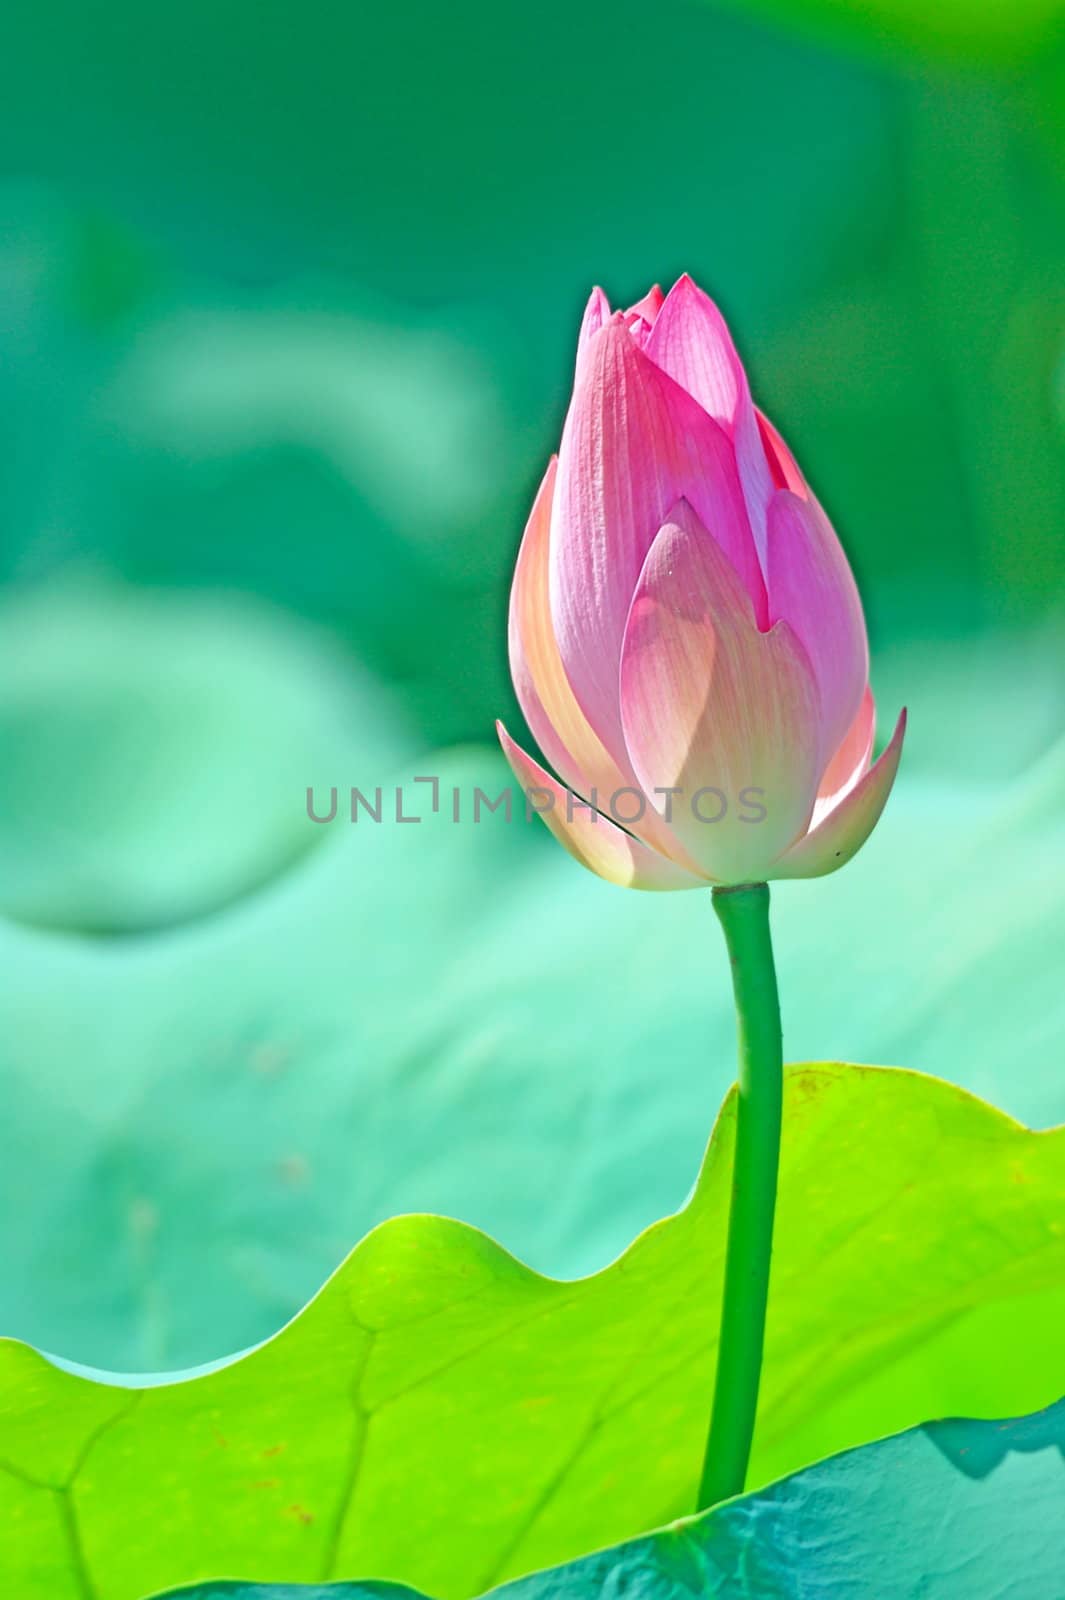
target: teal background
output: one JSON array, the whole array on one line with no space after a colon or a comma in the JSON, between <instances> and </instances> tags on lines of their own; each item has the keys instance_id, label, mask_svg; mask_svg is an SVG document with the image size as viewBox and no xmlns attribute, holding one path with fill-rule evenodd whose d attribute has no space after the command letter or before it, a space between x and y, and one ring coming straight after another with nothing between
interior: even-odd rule
<instances>
[{"instance_id":1,"label":"teal background","mask_svg":"<svg viewBox=\"0 0 1065 1600\"><path fill-rule=\"evenodd\" d=\"M543 7L201 3L142 11L113 3L15 8L0 69L6 152L4 573L27 583L87 562L140 583L223 586L260 595L333 626L382 676L399 681L428 739L480 738L508 697L501 649L503 593L526 505L564 415L575 323L593 281L623 302L686 268L714 292L733 323L761 401L789 438L837 521L859 573L878 640L1028 623L1059 607L1065 558L1061 437L1062 63L1061 30L1013 7L1008 52L960 16L952 49L893 45L894 30L841 6L777 7L787 24L690 0L659 7L552 0Z\"/></svg>"},{"instance_id":2,"label":"teal background","mask_svg":"<svg viewBox=\"0 0 1065 1600\"><path fill-rule=\"evenodd\" d=\"M761 403L793 445L851 553L867 605L883 724L908 702L912 721L901 784L868 855L831 883L779 890L788 1054L892 1061L952 1076L1038 1123L1061 1118L1062 737L1065 49L1057 6L895 3L562 3L539 6L222 3L139 7L13 6L0 59L0 1097L4 1103L0 1327L72 1358L131 1369L191 1364L268 1334L297 1309L368 1225L397 1207L441 1207L494 1230L547 1271L589 1270L684 1194L732 1062L725 974L708 908L622 896L583 879L536 829L341 835L305 821L305 786L386 785L398 769L504 781L489 751L494 716L518 722L504 659L506 592L525 513L565 413L577 320L592 282L623 303L687 268L727 312Z\"/></svg>"}]
</instances>

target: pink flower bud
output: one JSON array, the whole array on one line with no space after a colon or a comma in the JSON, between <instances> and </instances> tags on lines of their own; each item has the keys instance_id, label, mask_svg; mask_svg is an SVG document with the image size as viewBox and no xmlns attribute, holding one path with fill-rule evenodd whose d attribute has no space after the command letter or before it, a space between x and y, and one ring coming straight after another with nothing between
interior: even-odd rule
<instances>
[{"instance_id":1,"label":"pink flower bud","mask_svg":"<svg viewBox=\"0 0 1065 1600\"><path fill-rule=\"evenodd\" d=\"M522 712L560 783L498 730L518 782L555 796L544 820L575 857L607 880L637 888L671 889L823 875L846 863L861 846L878 820L897 771L905 724L903 711L889 746L871 768L875 712L868 681L868 646L860 599L843 549L782 439L752 403L747 378L720 312L687 275L664 298L657 287L629 311L612 313L602 291L594 290L581 327L574 391L557 460L552 459L530 515L513 578L509 638L512 675Z\"/></svg>"}]
</instances>

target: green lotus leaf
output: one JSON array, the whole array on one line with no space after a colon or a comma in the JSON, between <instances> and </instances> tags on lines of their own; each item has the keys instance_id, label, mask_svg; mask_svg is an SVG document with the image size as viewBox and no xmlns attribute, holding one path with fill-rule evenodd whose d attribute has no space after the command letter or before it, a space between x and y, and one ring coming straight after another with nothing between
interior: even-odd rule
<instances>
[{"instance_id":1,"label":"green lotus leaf","mask_svg":"<svg viewBox=\"0 0 1065 1600\"><path fill-rule=\"evenodd\" d=\"M221 1574L279 1582L358 1577L401 1582L451 1600L650 1530L691 1511L707 1423L734 1127L733 1099L727 1100L689 1204L642 1235L612 1267L578 1282L542 1278L469 1226L434 1216L397 1217L370 1234L302 1314L271 1341L216 1370L179 1381L126 1383L62 1369L24 1345L5 1344L0 1374L3 1451L0 1516L14 1532L0 1555L0 1592L59 1600L99 1593L121 1600ZM826 1063L789 1070L779 1219L762 1395L749 1483L753 1489L823 1457L936 1416L1022 1414L1049 1403L1065 1389L1065 1131L1035 1134L951 1085L902 1071Z\"/></svg>"},{"instance_id":2,"label":"green lotus leaf","mask_svg":"<svg viewBox=\"0 0 1065 1600\"><path fill-rule=\"evenodd\" d=\"M1065 1464L1065 1401L1042 1413L1005 1421L955 1420L936 1422L826 1460L768 1487L643 1538L496 1589L499 1600L601 1600L623 1594L672 1600L742 1595L755 1600L867 1600L871 1592L901 1600L981 1600L1056 1600L1061 1591L1060 1517ZM221 1582L173 1592L169 1600L398 1600L414 1592L383 1585L287 1586Z\"/></svg>"}]
</instances>

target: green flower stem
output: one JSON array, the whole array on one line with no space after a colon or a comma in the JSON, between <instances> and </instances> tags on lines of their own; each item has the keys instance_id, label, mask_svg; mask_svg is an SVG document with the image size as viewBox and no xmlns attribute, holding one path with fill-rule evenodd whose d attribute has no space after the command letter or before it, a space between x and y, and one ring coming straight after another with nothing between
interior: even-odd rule
<instances>
[{"instance_id":1,"label":"green flower stem","mask_svg":"<svg viewBox=\"0 0 1065 1600\"><path fill-rule=\"evenodd\" d=\"M782 1042L779 1004L770 933L768 884L761 883L713 890L713 905L723 928L731 965L737 1018L739 1069L736 1137L723 1299L712 1414L697 1508L701 1510L744 1491L754 1429L764 1342L782 1118Z\"/></svg>"}]
</instances>

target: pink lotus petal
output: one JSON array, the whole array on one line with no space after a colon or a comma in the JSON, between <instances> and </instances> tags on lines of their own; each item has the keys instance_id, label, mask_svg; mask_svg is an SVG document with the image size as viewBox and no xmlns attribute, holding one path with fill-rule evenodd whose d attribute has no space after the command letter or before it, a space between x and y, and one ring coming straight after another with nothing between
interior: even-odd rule
<instances>
[{"instance_id":1,"label":"pink lotus petal","mask_svg":"<svg viewBox=\"0 0 1065 1600\"><path fill-rule=\"evenodd\" d=\"M649 890L669 890L706 887L706 883L624 831L605 816L591 811L560 785L510 738L502 724L497 722L497 732L505 754L520 785L553 834L575 859L605 880L626 887Z\"/></svg>"},{"instance_id":2,"label":"pink lotus petal","mask_svg":"<svg viewBox=\"0 0 1065 1600\"><path fill-rule=\"evenodd\" d=\"M860 598L847 559L824 513L814 498L803 500L785 489L777 492L769 505L766 573L771 621L786 620L794 628L813 665L821 700L820 766L823 770L838 749L857 714L869 676L868 645Z\"/></svg>"},{"instance_id":3,"label":"pink lotus petal","mask_svg":"<svg viewBox=\"0 0 1065 1600\"><path fill-rule=\"evenodd\" d=\"M763 879L772 861L806 829L816 796L819 704L812 666L786 622L762 634L739 576L688 504L676 505L655 539L640 577L627 626L621 664L622 719L631 764L646 794L673 789L671 829L709 877L725 884ZM655 801L663 811L668 803L664 794Z\"/></svg>"},{"instance_id":4,"label":"pink lotus petal","mask_svg":"<svg viewBox=\"0 0 1065 1600\"><path fill-rule=\"evenodd\" d=\"M723 316L708 295L686 273L676 282L664 302L645 345L647 355L700 403L704 409L725 427L734 443L742 484L759 557L764 561L766 530L766 512L774 487L749 389L747 377Z\"/></svg>"},{"instance_id":5,"label":"pink lotus petal","mask_svg":"<svg viewBox=\"0 0 1065 1600\"><path fill-rule=\"evenodd\" d=\"M788 489L803 499L810 497L808 487L795 459L779 432L764 414L756 408L756 417L766 456L775 487Z\"/></svg>"},{"instance_id":6,"label":"pink lotus petal","mask_svg":"<svg viewBox=\"0 0 1065 1600\"><path fill-rule=\"evenodd\" d=\"M747 387L745 374L726 324L714 302L685 274L675 283L661 307L648 348L649 357L697 399L711 416L732 430L742 393Z\"/></svg>"},{"instance_id":7,"label":"pink lotus petal","mask_svg":"<svg viewBox=\"0 0 1065 1600\"><path fill-rule=\"evenodd\" d=\"M597 736L575 698L561 660L551 621L548 590L551 510L558 461L552 458L535 500L518 555L511 592L508 640L512 680L524 715L541 751L569 789L605 807L612 795L637 783L627 762L620 768ZM637 829L651 846L693 870L698 870L657 814L648 807L646 826Z\"/></svg>"},{"instance_id":8,"label":"pink lotus petal","mask_svg":"<svg viewBox=\"0 0 1065 1600\"><path fill-rule=\"evenodd\" d=\"M818 796L811 822L811 829L849 793L869 768L875 733L875 702L871 691L867 686L854 721L822 776L818 789Z\"/></svg>"},{"instance_id":9,"label":"pink lotus petal","mask_svg":"<svg viewBox=\"0 0 1065 1600\"><path fill-rule=\"evenodd\" d=\"M638 349L619 314L591 339L565 427L560 454L551 530L550 602L561 658L577 701L601 740L621 766L625 761L618 697L617 674L626 619L640 570L655 534L678 499L687 497L737 571L763 618L767 614L764 590L730 441L700 406Z\"/></svg>"},{"instance_id":10,"label":"pink lotus petal","mask_svg":"<svg viewBox=\"0 0 1065 1600\"><path fill-rule=\"evenodd\" d=\"M508 639L511 673L519 703L538 745L565 784L583 794L604 783L615 789L626 781L595 734L576 701L566 677L552 628L548 599L548 568L550 519L558 458L552 458L535 500L519 551L511 590Z\"/></svg>"},{"instance_id":11,"label":"pink lotus petal","mask_svg":"<svg viewBox=\"0 0 1065 1600\"><path fill-rule=\"evenodd\" d=\"M584 311L578 335L575 379L579 379L583 368L588 346L593 336L609 323L612 314L609 302L603 290L597 286L592 291Z\"/></svg>"},{"instance_id":12,"label":"pink lotus petal","mask_svg":"<svg viewBox=\"0 0 1065 1600\"><path fill-rule=\"evenodd\" d=\"M771 868L769 875L773 879L818 877L833 872L847 863L866 841L880 817L897 774L906 724L906 713L903 709L891 741L875 764L825 818L803 838L789 848Z\"/></svg>"},{"instance_id":13,"label":"pink lotus petal","mask_svg":"<svg viewBox=\"0 0 1065 1600\"><path fill-rule=\"evenodd\" d=\"M649 327L653 326L664 301L664 297L660 285L655 284L642 299L635 303L627 309L626 316L634 314L643 320Z\"/></svg>"},{"instance_id":14,"label":"pink lotus petal","mask_svg":"<svg viewBox=\"0 0 1065 1600\"><path fill-rule=\"evenodd\" d=\"M644 348L663 302L663 295L660 286L654 285L647 295L624 312L624 319L628 330L640 348Z\"/></svg>"}]
</instances>

